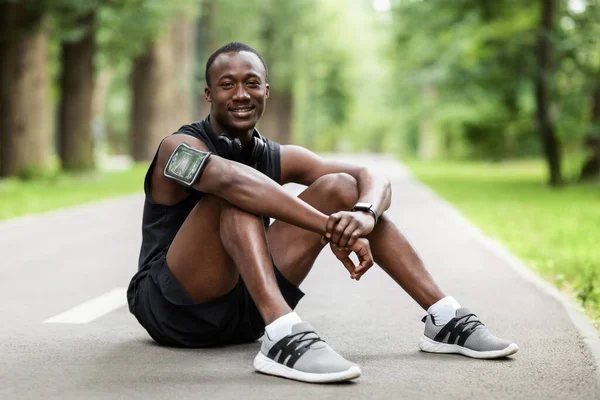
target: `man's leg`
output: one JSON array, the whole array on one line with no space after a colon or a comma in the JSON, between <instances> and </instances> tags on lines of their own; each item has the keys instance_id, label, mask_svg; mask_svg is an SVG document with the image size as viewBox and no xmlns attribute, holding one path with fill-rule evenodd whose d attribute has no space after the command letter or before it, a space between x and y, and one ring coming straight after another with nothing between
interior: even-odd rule
<instances>
[{"instance_id":1,"label":"man's leg","mask_svg":"<svg viewBox=\"0 0 600 400\"><path fill-rule=\"evenodd\" d=\"M376 227L368 237L370 243L374 261L385 271L427 312L425 331L419 342L420 349L427 352L444 353L456 353L476 358L499 358L514 354L518 351L518 346L512 342L494 337L472 312L465 307L461 307L453 297L445 297L410 244L391 220L384 215L380 218Z\"/></svg>"},{"instance_id":2,"label":"man's leg","mask_svg":"<svg viewBox=\"0 0 600 400\"><path fill-rule=\"evenodd\" d=\"M375 262L411 296L421 307L429 312L425 334L420 343L420 348L427 351L459 353L478 358L495 358L512 354L518 350L516 344L493 337L482 323L465 308L461 308L454 298L445 296L411 245L392 221L384 213L373 231L368 237ZM268 229L267 235L270 247L276 264L280 270L292 283L299 285L305 278L322 248L319 235L278 221ZM347 174L334 174L322 177L301 194L300 198L326 214L349 209L358 201L358 190L356 180ZM438 316L439 324L433 324L433 315ZM445 343L437 343L433 339L439 335L438 339ZM447 341L452 340L459 344L452 344ZM430 335L431 340L424 342Z\"/></svg>"},{"instance_id":3,"label":"man's leg","mask_svg":"<svg viewBox=\"0 0 600 400\"><path fill-rule=\"evenodd\" d=\"M299 286L306 277L324 246L321 242L321 235L294 226L281 221L275 221L267 230L267 239L275 264L281 273L294 285ZM299 195L300 199L327 215L343 210L350 210L354 205L358 196L356 180L347 174L329 174L318 179Z\"/></svg>"},{"instance_id":4,"label":"man's leg","mask_svg":"<svg viewBox=\"0 0 600 400\"><path fill-rule=\"evenodd\" d=\"M476 358L495 358L504 357L515 353L519 350L517 345L509 341L497 338L490 333L487 329L469 309L460 306L454 298L445 296L425 267L422 261L413 248L393 222L384 213L379 220L372 233L368 236L374 261L412 297L428 314L426 321L425 333L418 344L422 351L441 353L457 353Z\"/></svg>"},{"instance_id":5,"label":"man's leg","mask_svg":"<svg viewBox=\"0 0 600 400\"><path fill-rule=\"evenodd\" d=\"M180 229L167 255L167 262L174 275L191 297L200 303L218 298L231 290L241 276L267 327L267 334L271 326L284 320L288 323L300 318L293 313L285 301L278 286L268 249L266 236L261 218L245 212L214 196L206 196L192 211ZM304 322L299 322L289 326L289 332L275 339L266 335L254 362L255 368L260 372L308 382L324 382L343 381L357 378L361 373L360 368L342 357L318 337L310 325Z\"/></svg>"},{"instance_id":6,"label":"man's leg","mask_svg":"<svg viewBox=\"0 0 600 400\"><path fill-rule=\"evenodd\" d=\"M241 275L266 324L291 311L281 294L274 273L267 246L264 229L261 218L245 212L214 196L206 195L195 207L189 215L177 234L167 254L167 262L173 274L193 300L199 303L210 301L226 294L233 289Z\"/></svg>"},{"instance_id":7,"label":"man's leg","mask_svg":"<svg viewBox=\"0 0 600 400\"><path fill-rule=\"evenodd\" d=\"M414 300L426 310L444 296L416 253L406 239L387 216L383 215L379 220L375 230L368 237L374 259ZM269 246L277 267L289 281L298 286L306 277L323 247L320 235L277 220L267 231ZM344 210L350 210L358 201L358 191L356 179L347 174L332 174L319 178L298 197L327 215Z\"/></svg>"},{"instance_id":8,"label":"man's leg","mask_svg":"<svg viewBox=\"0 0 600 400\"><path fill-rule=\"evenodd\" d=\"M429 308L445 296L425 267L422 261L410 244L392 221L384 214L380 218L373 232L368 236L374 261L393 279L425 310Z\"/></svg>"}]
</instances>

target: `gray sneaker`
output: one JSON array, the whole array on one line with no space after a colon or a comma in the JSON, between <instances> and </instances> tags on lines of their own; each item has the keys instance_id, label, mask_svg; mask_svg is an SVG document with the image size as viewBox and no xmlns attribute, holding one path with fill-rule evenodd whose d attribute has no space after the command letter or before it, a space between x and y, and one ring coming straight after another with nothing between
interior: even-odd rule
<instances>
[{"instance_id":1,"label":"gray sneaker","mask_svg":"<svg viewBox=\"0 0 600 400\"><path fill-rule=\"evenodd\" d=\"M519 349L516 344L506 340L498 338L492 335L484 324L467 307L461 307L456 312L456 316L445 325L435 325L432 315L428 315L422 319L425 324L425 331L419 342L419 346L422 351L437 353L455 353L474 358L487 359L505 357L516 353Z\"/></svg>"},{"instance_id":2,"label":"gray sneaker","mask_svg":"<svg viewBox=\"0 0 600 400\"><path fill-rule=\"evenodd\" d=\"M357 378L362 374L359 366L348 361L338 354L317 335L308 322L296 323L292 328L292 333L277 342L271 341L267 334L264 335L261 350L254 359L254 366L259 372L305 382L318 383L346 381Z\"/></svg>"}]
</instances>

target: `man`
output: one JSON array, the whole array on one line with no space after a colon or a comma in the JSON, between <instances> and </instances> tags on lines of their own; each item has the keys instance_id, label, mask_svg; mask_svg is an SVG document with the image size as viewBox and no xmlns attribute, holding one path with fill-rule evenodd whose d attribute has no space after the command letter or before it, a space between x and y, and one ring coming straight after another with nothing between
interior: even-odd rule
<instances>
[{"instance_id":1,"label":"man","mask_svg":"<svg viewBox=\"0 0 600 400\"><path fill-rule=\"evenodd\" d=\"M216 51L207 61L205 98L212 104L207 120L184 126L163 140L145 178L146 197L143 218L143 239L138 272L132 279L128 292L129 307L140 323L158 343L170 346L201 347L254 341L263 336L261 348L254 361L255 368L260 372L308 382L328 382L355 379L361 374L360 368L335 352L293 310L303 295L299 287L326 243L354 279L359 280L375 262L397 282L427 312L425 332L419 344L422 351L461 354L478 358L497 358L514 354L518 349L516 344L492 336L476 316L440 290L412 248L385 213L391 202L390 181L364 168L322 159L306 149L296 146L282 146L261 136L254 128L263 113L270 90L264 61L254 49L241 43L229 43ZM287 194L280 186L289 182L306 185L307 189L297 197ZM356 267L348 256L353 251L360 263ZM269 227L269 216L277 220Z\"/></svg>"}]
</instances>

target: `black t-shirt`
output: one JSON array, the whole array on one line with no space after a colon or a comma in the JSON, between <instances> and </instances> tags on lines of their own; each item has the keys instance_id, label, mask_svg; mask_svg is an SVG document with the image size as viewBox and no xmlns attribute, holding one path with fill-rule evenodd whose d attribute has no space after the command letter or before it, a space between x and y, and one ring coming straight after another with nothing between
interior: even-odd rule
<instances>
[{"instance_id":1,"label":"black t-shirt","mask_svg":"<svg viewBox=\"0 0 600 400\"><path fill-rule=\"evenodd\" d=\"M158 150L145 176L144 184L145 200L144 205L142 227L142 243L139 257L138 272L133 279L139 279L146 273L153 261L163 256L183 223L197 202L203 197L205 193L197 192L191 193L189 197L179 203L170 206L158 204L153 200L150 194L151 179L158 152ZM281 184L280 149L280 145L263 137L266 146L266 150L256 169L278 183ZM205 143L213 154L218 154L213 141L215 137L207 121L199 121L191 124L182 126L175 134L186 134L197 138ZM266 228L269 224L269 217L262 217ZM249 146L243 151L243 156L247 155L250 151Z\"/></svg>"}]
</instances>

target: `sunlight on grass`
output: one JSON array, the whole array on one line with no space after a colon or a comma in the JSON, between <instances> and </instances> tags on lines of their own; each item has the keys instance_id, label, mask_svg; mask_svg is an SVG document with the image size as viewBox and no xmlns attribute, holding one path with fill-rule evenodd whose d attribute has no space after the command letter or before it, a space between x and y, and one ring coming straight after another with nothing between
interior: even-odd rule
<instances>
[{"instance_id":1,"label":"sunlight on grass","mask_svg":"<svg viewBox=\"0 0 600 400\"><path fill-rule=\"evenodd\" d=\"M121 195L143 191L143 179L148 166L144 163L125 171L84 174L85 175L58 175L50 179L41 180L23 181L15 179L8 179L0 181L0 220L29 214L48 211Z\"/></svg>"},{"instance_id":2,"label":"sunlight on grass","mask_svg":"<svg viewBox=\"0 0 600 400\"><path fill-rule=\"evenodd\" d=\"M545 169L542 162L536 161L501 163L461 162L439 162L429 163L409 161L408 165L418 178L459 209L487 234L503 243L531 268L563 290L574 295L598 323L600 318L600 184L572 185L557 189L552 189L545 185Z\"/></svg>"}]
</instances>

